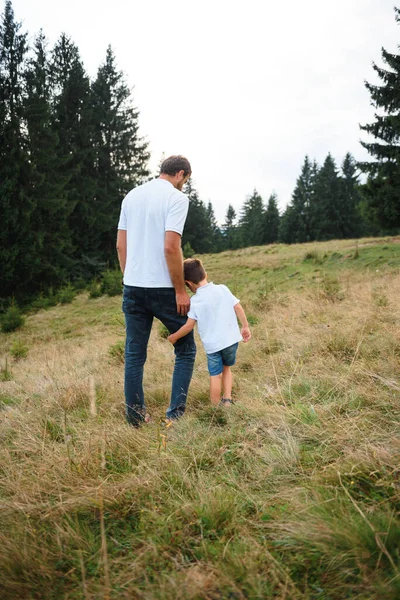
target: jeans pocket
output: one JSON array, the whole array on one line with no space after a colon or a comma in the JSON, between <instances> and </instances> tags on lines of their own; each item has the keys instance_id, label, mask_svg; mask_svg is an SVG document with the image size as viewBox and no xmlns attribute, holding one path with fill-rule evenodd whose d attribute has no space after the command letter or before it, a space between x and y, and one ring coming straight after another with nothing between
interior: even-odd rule
<instances>
[{"instance_id":1,"label":"jeans pocket","mask_svg":"<svg viewBox=\"0 0 400 600\"><path fill-rule=\"evenodd\" d=\"M125 287L124 286L123 295L122 309L124 313L133 313L135 308L136 303L135 300L135 292L133 289L129 289Z\"/></svg>"}]
</instances>

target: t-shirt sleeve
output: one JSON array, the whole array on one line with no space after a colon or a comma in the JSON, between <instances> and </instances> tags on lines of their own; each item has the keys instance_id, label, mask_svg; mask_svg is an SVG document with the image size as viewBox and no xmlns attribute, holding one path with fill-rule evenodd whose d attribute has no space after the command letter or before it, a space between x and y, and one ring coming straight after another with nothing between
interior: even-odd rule
<instances>
[{"instance_id":1,"label":"t-shirt sleeve","mask_svg":"<svg viewBox=\"0 0 400 600\"><path fill-rule=\"evenodd\" d=\"M180 193L172 197L167 215L165 226L165 231L173 231L182 235L188 211L189 205L189 200L184 194Z\"/></svg>"},{"instance_id":2,"label":"t-shirt sleeve","mask_svg":"<svg viewBox=\"0 0 400 600\"><path fill-rule=\"evenodd\" d=\"M227 286L223 285L220 286L224 289L224 290L229 301L231 302L232 306L236 306L241 301L236 297L234 296Z\"/></svg>"},{"instance_id":3,"label":"t-shirt sleeve","mask_svg":"<svg viewBox=\"0 0 400 600\"><path fill-rule=\"evenodd\" d=\"M191 302L189 312L188 311L187 317L197 321L198 320L196 312L194 307L192 301Z\"/></svg>"},{"instance_id":4,"label":"t-shirt sleeve","mask_svg":"<svg viewBox=\"0 0 400 600\"><path fill-rule=\"evenodd\" d=\"M126 204L126 198L122 201L120 216L118 224L118 229L121 230L127 230L127 223Z\"/></svg>"}]
</instances>

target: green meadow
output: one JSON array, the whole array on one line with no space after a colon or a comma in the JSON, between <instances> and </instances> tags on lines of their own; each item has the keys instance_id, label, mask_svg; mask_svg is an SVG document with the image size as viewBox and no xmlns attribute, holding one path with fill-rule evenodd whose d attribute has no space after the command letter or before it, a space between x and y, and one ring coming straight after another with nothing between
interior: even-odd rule
<instances>
[{"instance_id":1,"label":"green meadow","mask_svg":"<svg viewBox=\"0 0 400 600\"><path fill-rule=\"evenodd\" d=\"M23 328L0 336L0 587L2 600L190 599L393 600L400 598L400 274L400 237L257 247L202 256L210 281L227 284L242 302L251 323L253 340L240 346L234 371L234 407L213 410L209 404L206 360L200 341L185 417L168 429L164 425L174 357L160 322L153 325L145 374L146 403L153 421L137 431L124 421L123 376L124 325L120 297L91 297L83 292L71 302L28 315Z\"/></svg>"}]
</instances>

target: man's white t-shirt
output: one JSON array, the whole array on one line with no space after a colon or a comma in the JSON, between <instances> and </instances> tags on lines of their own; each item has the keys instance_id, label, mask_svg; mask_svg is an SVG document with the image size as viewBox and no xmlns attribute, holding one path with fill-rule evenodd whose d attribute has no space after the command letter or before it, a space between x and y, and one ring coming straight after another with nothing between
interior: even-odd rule
<instances>
[{"instance_id":1,"label":"man's white t-shirt","mask_svg":"<svg viewBox=\"0 0 400 600\"><path fill-rule=\"evenodd\" d=\"M126 195L122 203L118 229L127 231L127 253L124 280L125 285L141 287L173 287L164 253L164 240L166 231L173 231L182 234L188 211L189 203L187 196L175 188L167 179L154 179L132 190Z\"/></svg>"},{"instance_id":2,"label":"man's white t-shirt","mask_svg":"<svg viewBox=\"0 0 400 600\"><path fill-rule=\"evenodd\" d=\"M213 353L228 347L242 340L235 311L234 306L240 302L230 291L225 285L216 285L211 282L196 289L196 293L191 298L191 302L188 317L197 321L199 334L207 354Z\"/></svg>"}]
</instances>

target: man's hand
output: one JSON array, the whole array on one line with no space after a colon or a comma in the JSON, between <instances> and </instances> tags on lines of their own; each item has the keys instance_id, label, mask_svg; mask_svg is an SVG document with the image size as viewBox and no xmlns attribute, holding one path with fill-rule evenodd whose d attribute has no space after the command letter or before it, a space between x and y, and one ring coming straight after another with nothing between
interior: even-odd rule
<instances>
[{"instance_id":1,"label":"man's hand","mask_svg":"<svg viewBox=\"0 0 400 600\"><path fill-rule=\"evenodd\" d=\"M175 334L170 334L167 338L167 339L171 344L175 344L177 340Z\"/></svg>"},{"instance_id":2,"label":"man's hand","mask_svg":"<svg viewBox=\"0 0 400 600\"><path fill-rule=\"evenodd\" d=\"M177 311L180 315L186 316L189 310L190 306L190 299L187 293L186 292L182 292L178 293L177 291L176 295L176 299Z\"/></svg>"},{"instance_id":3,"label":"man's hand","mask_svg":"<svg viewBox=\"0 0 400 600\"><path fill-rule=\"evenodd\" d=\"M244 342L248 342L251 338L251 333L249 327L244 327L241 329L241 333Z\"/></svg>"}]
</instances>

